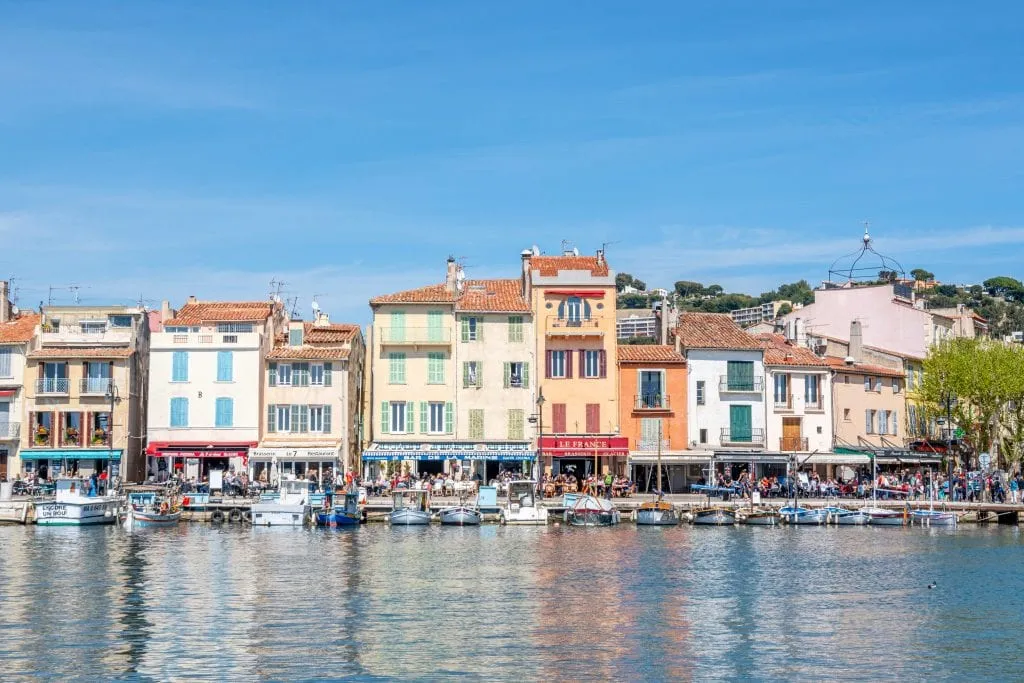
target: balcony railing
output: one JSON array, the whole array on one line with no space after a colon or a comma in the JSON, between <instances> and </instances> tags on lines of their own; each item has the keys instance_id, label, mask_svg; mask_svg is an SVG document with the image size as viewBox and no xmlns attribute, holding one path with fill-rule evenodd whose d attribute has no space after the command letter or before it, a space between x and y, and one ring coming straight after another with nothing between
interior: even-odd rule
<instances>
[{"instance_id":1,"label":"balcony railing","mask_svg":"<svg viewBox=\"0 0 1024 683\"><path fill-rule=\"evenodd\" d=\"M763 391L763 377L743 378L731 378L724 375L720 377L720 392L753 393Z\"/></svg>"},{"instance_id":2,"label":"balcony railing","mask_svg":"<svg viewBox=\"0 0 1024 683\"><path fill-rule=\"evenodd\" d=\"M122 345L127 346L131 344L133 328L118 328L90 325L62 325L56 330L46 327L42 328L41 342L44 347L50 345Z\"/></svg>"},{"instance_id":3,"label":"balcony railing","mask_svg":"<svg viewBox=\"0 0 1024 683\"><path fill-rule=\"evenodd\" d=\"M449 345L451 341L451 329L444 327L440 328L422 327L378 327L381 344L388 345Z\"/></svg>"},{"instance_id":4,"label":"balcony railing","mask_svg":"<svg viewBox=\"0 0 1024 683\"><path fill-rule=\"evenodd\" d=\"M106 395L109 387L111 386L111 378L84 378L80 380L80 393L83 395Z\"/></svg>"},{"instance_id":5,"label":"balcony railing","mask_svg":"<svg viewBox=\"0 0 1024 683\"><path fill-rule=\"evenodd\" d=\"M0 422L0 439L17 439L20 435L20 423L16 422Z\"/></svg>"},{"instance_id":6,"label":"balcony railing","mask_svg":"<svg viewBox=\"0 0 1024 683\"><path fill-rule=\"evenodd\" d=\"M764 430L760 428L734 432L729 428L722 428L720 441L723 445L727 444L748 445L758 445L763 446L765 442L765 437Z\"/></svg>"},{"instance_id":7,"label":"balcony railing","mask_svg":"<svg viewBox=\"0 0 1024 683\"><path fill-rule=\"evenodd\" d=\"M804 452L808 450L808 437L784 437L780 437L780 451L787 452Z\"/></svg>"},{"instance_id":8,"label":"balcony railing","mask_svg":"<svg viewBox=\"0 0 1024 683\"><path fill-rule=\"evenodd\" d=\"M644 394L635 396L635 410L640 411L662 411L670 409L670 405L669 396L658 394Z\"/></svg>"},{"instance_id":9,"label":"balcony railing","mask_svg":"<svg viewBox=\"0 0 1024 683\"><path fill-rule=\"evenodd\" d=\"M36 391L37 395L69 395L69 380L66 378L43 378L36 381Z\"/></svg>"},{"instance_id":10,"label":"balcony railing","mask_svg":"<svg viewBox=\"0 0 1024 683\"><path fill-rule=\"evenodd\" d=\"M822 401L820 399L815 401L806 401L805 405L805 409L811 411L821 411L824 409Z\"/></svg>"},{"instance_id":11,"label":"balcony railing","mask_svg":"<svg viewBox=\"0 0 1024 683\"><path fill-rule=\"evenodd\" d=\"M550 336L570 336L574 337L589 336L600 336L604 334L601 328L601 321L594 319L571 319L559 318L555 316L549 316L546 322L546 334Z\"/></svg>"},{"instance_id":12,"label":"balcony railing","mask_svg":"<svg viewBox=\"0 0 1024 683\"><path fill-rule=\"evenodd\" d=\"M792 397L789 397L780 401L777 397L774 401L774 407L776 411L792 410L793 404Z\"/></svg>"}]
</instances>

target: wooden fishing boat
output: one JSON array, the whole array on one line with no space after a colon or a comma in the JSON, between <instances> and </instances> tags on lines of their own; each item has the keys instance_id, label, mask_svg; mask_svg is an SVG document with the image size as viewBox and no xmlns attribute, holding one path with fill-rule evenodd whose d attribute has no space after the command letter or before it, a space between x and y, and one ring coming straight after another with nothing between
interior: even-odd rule
<instances>
[{"instance_id":1,"label":"wooden fishing boat","mask_svg":"<svg viewBox=\"0 0 1024 683\"><path fill-rule=\"evenodd\" d=\"M779 513L770 509L757 509L755 508L744 512L737 518L741 524L757 526L775 526L779 524L781 520Z\"/></svg>"},{"instance_id":2,"label":"wooden fishing boat","mask_svg":"<svg viewBox=\"0 0 1024 683\"><path fill-rule=\"evenodd\" d=\"M737 520L737 515L735 510L726 508L716 507L697 509L693 514L693 524L698 525L728 526L736 524Z\"/></svg>"},{"instance_id":3,"label":"wooden fishing boat","mask_svg":"<svg viewBox=\"0 0 1024 683\"><path fill-rule=\"evenodd\" d=\"M680 520L679 514L671 504L660 499L656 501L645 502L637 509L636 516L636 525L662 526L674 526L678 524Z\"/></svg>"}]
</instances>

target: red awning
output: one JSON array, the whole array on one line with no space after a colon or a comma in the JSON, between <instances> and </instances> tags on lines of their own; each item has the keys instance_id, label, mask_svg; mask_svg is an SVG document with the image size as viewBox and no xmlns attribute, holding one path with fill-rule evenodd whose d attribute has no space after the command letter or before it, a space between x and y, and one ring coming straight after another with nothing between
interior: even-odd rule
<instances>
[{"instance_id":1,"label":"red awning","mask_svg":"<svg viewBox=\"0 0 1024 683\"><path fill-rule=\"evenodd\" d=\"M247 455L249 449L257 446L258 442L224 442L211 444L207 442L150 442L147 447L147 454L153 456L198 457L228 457L242 455Z\"/></svg>"},{"instance_id":2,"label":"red awning","mask_svg":"<svg viewBox=\"0 0 1024 683\"><path fill-rule=\"evenodd\" d=\"M545 436L540 438L540 454L555 457L567 457L582 458L628 456L629 452L628 438L623 436Z\"/></svg>"},{"instance_id":3,"label":"red awning","mask_svg":"<svg viewBox=\"0 0 1024 683\"><path fill-rule=\"evenodd\" d=\"M545 292L545 296L573 296L581 298L604 298L604 291L584 290L550 290Z\"/></svg>"},{"instance_id":4,"label":"red awning","mask_svg":"<svg viewBox=\"0 0 1024 683\"><path fill-rule=\"evenodd\" d=\"M10 389L12 390L0 390L0 397L10 397L14 395L16 391L17 390Z\"/></svg>"}]
</instances>

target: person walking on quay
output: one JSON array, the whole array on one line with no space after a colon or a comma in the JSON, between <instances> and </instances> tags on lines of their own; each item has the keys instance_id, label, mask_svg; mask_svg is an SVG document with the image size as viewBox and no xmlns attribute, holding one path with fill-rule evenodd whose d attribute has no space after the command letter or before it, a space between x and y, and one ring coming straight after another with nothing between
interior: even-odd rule
<instances>
[{"instance_id":1,"label":"person walking on quay","mask_svg":"<svg viewBox=\"0 0 1024 683\"><path fill-rule=\"evenodd\" d=\"M1016 474L1011 477L1009 482L1010 496L1010 500L1011 504L1016 504L1019 502L1020 478L1020 474Z\"/></svg>"}]
</instances>

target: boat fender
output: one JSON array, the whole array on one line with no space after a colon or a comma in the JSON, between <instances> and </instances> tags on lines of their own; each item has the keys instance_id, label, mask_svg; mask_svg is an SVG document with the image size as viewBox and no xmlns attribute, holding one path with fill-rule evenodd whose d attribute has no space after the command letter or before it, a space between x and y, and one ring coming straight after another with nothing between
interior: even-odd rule
<instances>
[{"instance_id":1,"label":"boat fender","mask_svg":"<svg viewBox=\"0 0 1024 683\"><path fill-rule=\"evenodd\" d=\"M225 519L225 513L221 510L214 510L211 514L210 521L214 524L220 524L224 523Z\"/></svg>"},{"instance_id":2,"label":"boat fender","mask_svg":"<svg viewBox=\"0 0 1024 683\"><path fill-rule=\"evenodd\" d=\"M242 519L242 514L241 510L237 509L231 509L228 515L228 521L232 523L239 523Z\"/></svg>"},{"instance_id":3,"label":"boat fender","mask_svg":"<svg viewBox=\"0 0 1024 683\"><path fill-rule=\"evenodd\" d=\"M245 523L252 524L252 515L251 511L247 510L242 513L242 518Z\"/></svg>"}]
</instances>

